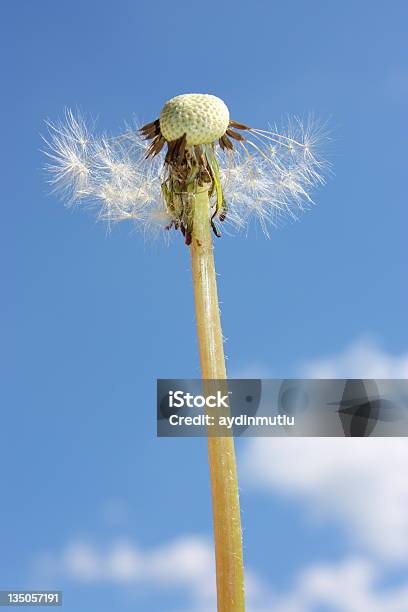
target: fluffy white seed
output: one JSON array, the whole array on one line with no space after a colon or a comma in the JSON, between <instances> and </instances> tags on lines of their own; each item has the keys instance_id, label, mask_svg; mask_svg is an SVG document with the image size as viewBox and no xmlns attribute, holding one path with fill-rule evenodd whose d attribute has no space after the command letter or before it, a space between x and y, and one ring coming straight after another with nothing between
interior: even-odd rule
<instances>
[{"instance_id":1,"label":"fluffy white seed","mask_svg":"<svg viewBox=\"0 0 408 612\"><path fill-rule=\"evenodd\" d=\"M67 111L64 119L56 124L48 123L49 133L46 139L49 162L46 167L53 190L58 191L68 205L79 202L97 207L98 218L111 222L134 219L137 227L150 230L168 225L171 221L163 199L161 187L166 175L163 169L165 150L154 158L145 159L149 144L140 138L135 127L131 125L122 136L93 135L80 115ZM316 155L320 142L326 140L324 126L320 126L311 120L304 123L297 119L290 121L283 135L275 127L267 131L252 129L243 146L236 146L233 152L224 152L217 146L215 151L220 167L220 180L228 209L226 221L239 228L244 227L255 218L268 236L268 225L278 225L282 217L297 218L298 213L312 205L311 190L323 183L327 164ZM212 197L212 205L215 206L215 192Z\"/></svg>"},{"instance_id":2,"label":"fluffy white seed","mask_svg":"<svg viewBox=\"0 0 408 612\"><path fill-rule=\"evenodd\" d=\"M174 141L186 134L187 143L192 145L207 144L214 142L224 135L229 123L229 110L223 101L218 97L207 94L183 94L175 97L166 102L160 114L160 125L161 133L167 141Z\"/></svg>"}]
</instances>

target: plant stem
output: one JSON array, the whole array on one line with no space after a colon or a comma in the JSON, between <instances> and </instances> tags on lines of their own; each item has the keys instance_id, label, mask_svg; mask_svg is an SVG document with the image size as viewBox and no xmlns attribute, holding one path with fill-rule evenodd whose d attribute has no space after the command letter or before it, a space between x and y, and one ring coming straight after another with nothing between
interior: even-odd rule
<instances>
[{"instance_id":1,"label":"plant stem","mask_svg":"<svg viewBox=\"0 0 408 612\"><path fill-rule=\"evenodd\" d=\"M218 612L244 612L245 608L241 520L234 443L233 437L212 437L208 436L208 452L211 482L214 532L216 564L217 606ZM210 210L207 186L199 188L195 196L191 250L192 268L201 369L203 379L226 379L226 373L214 261L211 229L209 220Z\"/></svg>"}]
</instances>

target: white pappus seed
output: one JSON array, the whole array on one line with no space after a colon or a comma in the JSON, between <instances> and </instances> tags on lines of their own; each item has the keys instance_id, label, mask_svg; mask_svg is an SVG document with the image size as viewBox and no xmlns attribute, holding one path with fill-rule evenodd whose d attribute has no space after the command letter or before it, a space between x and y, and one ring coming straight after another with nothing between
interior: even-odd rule
<instances>
[{"instance_id":1,"label":"white pappus seed","mask_svg":"<svg viewBox=\"0 0 408 612\"><path fill-rule=\"evenodd\" d=\"M149 139L180 138L186 133L190 140L189 155L195 155L191 141L200 143L199 152L208 154L214 166L218 166L218 181L224 195L221 212L214 218L239 228L247 226L253 219L258 221L267 235L270 225L277 226L283 217L297 218L298 214L313 204L312 193L315 188L323 184L328 164L318 154L320 144L327 141L326 127L310 119L305 122L295 118L289 121L283 132L272 126L267 130L244 128L244 141L234 140L233 150L224 150L214 142L235 129L240 129L236 122L229 122L229 111L220 99L208 94L187 94L171 99L164 107L159 119L147 126ZM170 166L166 163L167 147L172 141L161 148L156 156L149 156L150 143L141 136L137 125L131 125L121 134L114 136L93 133L79 113L67 110L62 120L56 123L48 122L48 134L45 138L47 161L46 168L52 189L69 205L80 203L96 207L98 218L111 222L133 219L138 229L164 228L179 221L179 209L183 194L175 194L173 215L166 204L165 189ZM217 193L215 188L210 195L212 221L218 202ZM175 120L167 125L165 117L172 115L166 108L173 108ZM196 109L184 119L183 109Z\"/></svg>"}]
</instances>

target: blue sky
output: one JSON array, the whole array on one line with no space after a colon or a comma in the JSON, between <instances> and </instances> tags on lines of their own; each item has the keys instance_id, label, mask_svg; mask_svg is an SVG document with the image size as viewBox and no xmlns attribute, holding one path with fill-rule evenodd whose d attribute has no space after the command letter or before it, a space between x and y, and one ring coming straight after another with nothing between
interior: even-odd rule
<instances>
[{"instance_id":1,"label":"blue sky","mask_svg":"<svg viewBox=\"0 0 408 612\"><path fill-rule=\"evenodd\" d=\"M2 99L2 217L1 264L4 290L2 304L2 439L0 459L3 492L0 527L0 588L64 588L66 612L111 609L191 612L203 604L196 590L206 574L174 581L155 567L150 555L170 558L169 545L190 536L191 555L204 554L212 536L205 440L157 440L155 436L155 378L199 376L188 250L181 242L145 241L130 225L117 226L109 236L89 211L67 210L47 192L40 149L44 118L58 119L66 106L78 107L98 118L100 127L115 132L134 116L146 122L156 118L165 99L184 92L212 92L226 101L235 120L263 127L288 115L312 113L328 121L333 134L330 148L334 174L315 198L318 205L296 222L287 223L267 239L253 227L248 236L224 236L215 244L229 373L251 372L253 376L293 376L325 359L334 374L374 366L370 371L405 374L408 345L405 321L407 297L405 278L408 67L406 33L408 13L405 2L252 2L241 6L233 2L101 2L13 2L4 7L1 29ZM293 484L285 488L274 471L266 482L258 482L255 472L263 449L239 442L246 563L272 594L293 591L298 576L313 564L347 564L352 555L359 555L396 589L406 573L407 563L368 535L357 537L364 522L352 521L349 509L331 508L327 477L310 478L309 487ZM117 541L127 542L152 568L149 575L121 581L110 571L98 572ZM77 541L99 553L86 580L74 573L75 560L63 553ZM370 459L389 449L364 446L360 481L349 482L345 471L343 492L351 498L371 478ZM407 536L407 523L400 517L388 523L389 536ZM336 609L312 598L302 612ZM406 460L405 447L397 446L394 461ZM279 447L293 469L289 447ZM329 507L323 517L309 508Z\"/></svg>"}]
</instances>

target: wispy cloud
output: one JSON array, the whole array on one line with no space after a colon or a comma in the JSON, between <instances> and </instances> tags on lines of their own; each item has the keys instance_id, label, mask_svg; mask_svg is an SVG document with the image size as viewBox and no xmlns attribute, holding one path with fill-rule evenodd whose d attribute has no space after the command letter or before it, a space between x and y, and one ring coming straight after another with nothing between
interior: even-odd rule
<instances>
[{"instance_id":1,"label":"wispy cloud","mask_svg":"<svg viewBox=\"0 0 408 612\"><path fill-rule=\"evenodd\" d=\"M286 377L313 378L377 378L388 379L408 378L408 350L398 354L385 351L374 339L368 336L359 338L341 350L306 361L294 362L286 373ZM254 360L237 368L232 372L231 377L238 378L274 378L277 371L282 372L282 368L277 368L273 361L269 363L264 363Z\"/></svg>"},{"instance_id":2,"label":"wispy cloud","mask_svg":"<svg viewBox=\"0 0 408 612\"><path fill-rule=\"evenodd\" d=\"M408 442L402 438L346 438L254 438L247 444L242 463L245 485L262 489L274 495L285 494L291 496L294 502L302 502L309 511L332 520L341 520L353 539L384 558L408 560L408 480L404 471L408 461Z\"/></svg>"},{"instance_id":3,"label":"wispy cloud","mask_svg":"<svg viewBox=\"0 0 408 612\"><path fill-rule=\"evenodd\" d=\"M103 583L119 586L132 586L145 585L151 587L153 596L157 590L167 591L180 590L184 592L189 603L188 612L212 612L216 608L215 587L215 568L213 547L206 539L198 536L185 536L152 549L142 549L127 539L112 544L107 548L102 548L85 541L70 541L59 553L40 555L35 564L35 574L43 580L63 579L90 586ZM252 612L263 612L265 602L269 600L269 591L258 577L253 572L247 571L247 592Z\"/></svg>"},{"instance_id":4,"label":"wispy cloud","mask_svg":"<svg viewBox=\"0 0 408 612\"><path fill-rule=\"evenodd\" d=\"M341 352L323 357L301 365L300 370L300 375L312 378L395 378L408 378L408 352L400 354L391 354L380 348L377 343L370 339L363 338L358 340Z\"/></svg>"},{"instance_id":5,"label":"wispy cloud","mask_svg":"<svg viewBox=\"0 0 408 612\"><path fill-rule=\"evenodd\" d=\"M405 612L408 608L408 583L384 590L380 590L378 586L382 578L379 568L372 562L362 558L349 558L336 564L316 564L306 568L301 572L291 593L279 599L273 609L279 612L309 612L323 606L325 610L335 610L339 612Z\"/></svg>"},{"instance_id":6,"label":"wispy cloud","mask_svg":"<svg viewBox=\"0 0 408 612\"><path fill-rule=\"evenodd\" d=\"M211 600L214 594L214 562L212 549L205 539L193 536L180 538L161 546L147 550L137 546L128 540L123 540L115 542L107 548L100 548L86 541L74 541L67 544L60 553L42 556L38 561L37 568L43 575L64 577L79 582L92 584L98 582L129 584L147 583L156 586L185 588L192 594L194 599L202 601Z\"/></svg>"},{"instance_id":7,"label":"wispy cloud","mask_svg":"<svg viewBox=\"0 0 408 612\"><path fill-rule=\"evenodd\" d=\"M103 583L119 588L128 585L136 586L143 584L152 590L152 610L156 592L168 592L171 598L171 590L184 591L188 603L179 612L213 612L216 608L215 600L213 551L209 542L198 536L182 537L153 549L143 550L129 542L123 542L102 550L88 543L70 543L58 554L48 558L47 566L42 560L43 572L75 582L85 583L90 587ZM282 593L273 592L271 588L253 572L247 571L246 587L249 611L254 612L309 612L317 606L327 606L340 612L360 612L367 609L371 612L405 612L408 608L408 584L385 589L380 588L382 576L379 565L366 559L350 557L338 563L326 564L312 564L301 569L289 590Z\"/></svg>"},{"instance_id":8,"label":"wispy cloud","mask_svg":"<svg viewBox=\"0 0 408 612\"><path fill-rule=\"evenodd\" d=\"M404 470L408 462L408 441L404 438L371 438L367 439L321 438L256 438L249 441L243 456L244 477L247 486L260 488L274 495L287 494L310 510L331 519L342 520L353 539L383 558L408 560L408 482ZM300 369L299 375L320 378L352 377L401 378L408 377L408 353L393 355L381 350L373 341L359 340L341 352L303 365Z\"/></svg>"}]
</instances>

